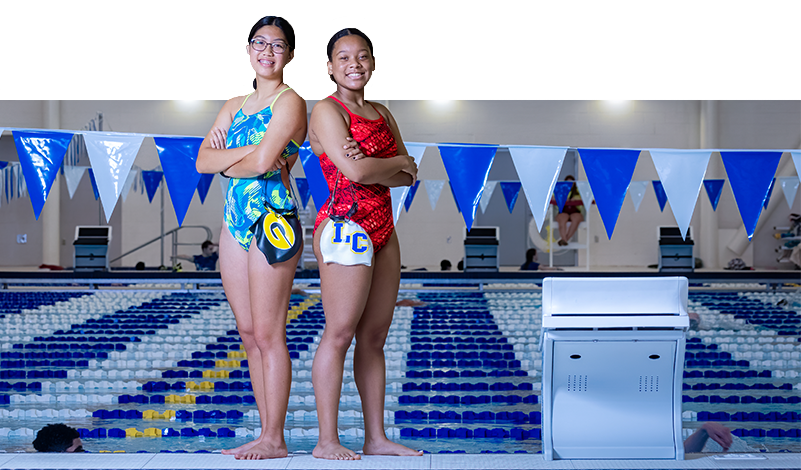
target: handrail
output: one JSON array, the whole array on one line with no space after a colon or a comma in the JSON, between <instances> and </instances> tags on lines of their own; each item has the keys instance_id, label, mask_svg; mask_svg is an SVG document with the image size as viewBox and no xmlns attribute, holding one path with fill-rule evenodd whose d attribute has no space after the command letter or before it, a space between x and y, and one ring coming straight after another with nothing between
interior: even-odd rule
<instances>
[{"instance_id":1,"label":"handrail","mask_svg":"<svg viewBox=\"0 0 801 470\"><path fill-rule=\"evenodd\" d=\"M175 253L177 242L177 232L182 229L187 228L201 228L205 230L207 235L206 240L213 240L213 235L211 229L206 226L194 225L188 225L184 226L180 226L168 231L163 234L125 253L110 261L109 263L112 263L145 247L162 239L164 236L172 234L173 236L173 255Z\"/></svg>"}]
</instances>

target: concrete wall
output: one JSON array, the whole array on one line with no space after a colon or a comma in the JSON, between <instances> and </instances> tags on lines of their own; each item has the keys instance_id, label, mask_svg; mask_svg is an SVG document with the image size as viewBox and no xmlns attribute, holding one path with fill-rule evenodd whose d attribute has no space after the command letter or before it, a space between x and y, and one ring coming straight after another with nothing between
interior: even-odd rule
<instances>
[{"instance_id":1,"label":"concrete wall","mask_svg":"<svg viewBox=\"0 0 801 470\"><path fill-rule=\"evenodd\" d=\"M470 142L583 146L697 148L700 142L699 123L700 75L699 18L691 16L393 16L388 19L366 16L290 16L298 38L297 56L288 69L287 82L306 96L308 109L332 91L323 72L325 42L333 31L344 26L358 26L373 35L380 71L371 87L370 98L387 101L407 142ZM249 90L252 74L245 56L246 35L256 16L66 16L61 18L61 125L66 129L79 129L100 110L106 116L106 130L204 136L225 99ZM738 16L717 18L720 59L719 100L719 139L721 148L797 148L801 135L799 35L799 17ZM0 62L11 65L0 70L0 127L43 127L43 18L0 16ZM405 266L434 266L445 257L455 263L463 256L462 237L464 223L446 187L432 212L422 183L414 203L397 224ZM596 210L590 211L593 266L643 266L656 263L656 226L675 224L669 205L661 213L650 189L637 213L627 196L611 241ZM160 193L149 204L145 195L132 193L124 204L120 199L114 213L115 256L160 234ZM23 228L30 238L26 248L0 252L0 266L38 265L41 261L41 222L35 222L28 200L0 206L0 239L6 247ZM519 265L526 246L525 199L521 196L514 214L509 214L499 190L491 200L492 222L516 237L503 245L504 264ZM86 176L75 199L70 200L62 183L62 264L72 260L71 237L76 224L97 218L97 207ZM216 179L203 206L195 196L183 225L205 225L220 234L223 199ZM742 224L728 184L716 212L724 243ZM773 235L762 229L754 238L754 264L772 267ZM420 167L420 179L448 179L437 151L429 147ZM147 138L134 164L148 171L160 165L152 140ZM123 260L124 265L161 263L158 243ZM634 180L658 179L649 155L643 152L634 173ZM17 160L9 133L0 142L0 160ZM453 96L435 97L429 92L433 82L452 83ZM627 96L615 97L604 94L607 82L626 82ZM164 216L167 231L178 225L167 193ZM199 96L177 96L179 83L199 84ZM786 219L788 209L783 201L765 221ZM199 231L181 241L201 242L204 237ZM184 254L198 253L199 246L179 249ZM698 204L709 204L702 189ZM169 263L170 248L167 242L164 263ZM723 265L735 254L723 252ZM303 176L299 164L292 173ZM697 228L698 208L692 224Z\"/></svg>"}]
</instances>

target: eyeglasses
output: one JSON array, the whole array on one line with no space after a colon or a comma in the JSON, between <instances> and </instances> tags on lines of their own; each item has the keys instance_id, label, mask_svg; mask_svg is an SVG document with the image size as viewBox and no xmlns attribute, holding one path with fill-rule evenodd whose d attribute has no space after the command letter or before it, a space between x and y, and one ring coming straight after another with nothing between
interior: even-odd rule
<instances>
[{"instance_id":1,"label":"eyeglasses","mask_svg":"<svg viewBox=\"0 0 801 470\"><path fill-rule=\"evenodd\" d=\"M257 51L265 51L269 46L274 54L283 54L288 46L282 42L278 42L270 43L262 39L253 39L249 42L252 48Z\"/></svg>"}]
</instances>

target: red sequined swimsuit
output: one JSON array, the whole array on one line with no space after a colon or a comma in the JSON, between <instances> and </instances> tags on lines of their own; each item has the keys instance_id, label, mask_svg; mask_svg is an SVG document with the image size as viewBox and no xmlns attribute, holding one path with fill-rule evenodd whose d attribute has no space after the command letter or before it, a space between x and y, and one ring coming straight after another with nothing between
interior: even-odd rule
<instances>
[{"instance_id":1,"label":"red sequined swimsuit","mask_svg":"<svg viewBox=\"0 0 801 470\"><path fill-rule=\"evenodd\" d=\"M349 181L340 171L333 209L335 215L345 215L353 204L354 198L358 201L357 212L350 218L365 229L373 244L374 252L378 251L386 245L394 230L391 200L389 188L379 184L365 185ZM329 97L344 107L350 118L350 134L358 143L365 156L376 158L387 158L397 156L397 144L390 128L381 115L377 120L371 120L352 113L344 104L332 96ZM337 168L324 152L319 158L322 170L328 184L330 194L334 194L335 180L337 176ZM315 230L329 215L330 196L318 213L315 223Z\"/></svg>"}]
</instances>

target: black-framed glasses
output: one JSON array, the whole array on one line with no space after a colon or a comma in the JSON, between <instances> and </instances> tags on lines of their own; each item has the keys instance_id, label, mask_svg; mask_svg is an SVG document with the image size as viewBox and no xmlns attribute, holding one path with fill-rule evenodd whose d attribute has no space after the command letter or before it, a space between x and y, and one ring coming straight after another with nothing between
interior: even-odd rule
<instances>
[{"instance_id":1,"label":"black-framed glasses","mask_svg":"<svg viewBox=\"0 0 801 470\"><path fill-rule=\"evenodd\" d=\"M285 43L281 42L275 42L271 43L263 39L254 38L250 41L250 45L254 50L259 51L264 51L269 46L274 54L282 54L286 51L288 47Z\"/></svg>"}]
</instances>

